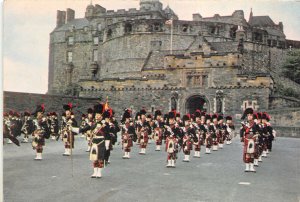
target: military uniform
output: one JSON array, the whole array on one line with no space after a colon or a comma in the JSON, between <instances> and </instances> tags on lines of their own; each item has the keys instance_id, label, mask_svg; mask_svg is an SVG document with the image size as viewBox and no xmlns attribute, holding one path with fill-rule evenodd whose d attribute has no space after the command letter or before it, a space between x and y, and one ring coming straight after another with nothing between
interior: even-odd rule
<instances>
[{"instance_id":1,"label":"military uniform","mask_svg":"<svg viewBox=\"0 0 300 202\"><path fill-rule=\"evenodd\" d=\"M246 166L245 172L257 172L254 168L254 158L256 154L257 150L255 148L257 144L256 143L258 140L258 130L257 125L254 121L253 117L253 113L254 113L252 108L247 108L244 113L242 117L243 120L247 115L248 120L243 122L242 121L242 126L240 132L241 141L244 142L243 155L243 160Z\"/></svg>"},{"instance_id":2,"label":"military uniform","mask_svg":"<svg viewBox=\"0 0 300 202\"><path fill-rule=\"evenodd\" d=\"M36 156L35 160L42 160L42 157L43 147L45 144L45 139L48 139L50 136L50 130L47 123L47 120L43 115L45 108L43 104L42 105L38 105L34 113L33 112L33 116L34 114L36 119L34 119L35 129L33 133L33 137L32 146L35 151L36 149Z\"/></svg>"},{"instance_id":3,"label":"military uniform","mask_svg":"<svg viewBox=\"0 0 300 202\"><path fill-rule=\"evenodd\" d=\"M156 151L160 151L161 149L161 148L163 137L164 122L162 121L161 116L162 114L160 110L156 110L154 116L153 133L153 138L155 142L156 146L155 152Z\"/></svg>"},{"instance_id":4,"label":"military uniform","mask_svg":"<svg viewBox=\"0 0 300 202\"><path fill-rule=\"evenodd\" d=\"M131 118L131 110L129 109L125 109L125 110L122 117L122 125L123 123L121 130L122 148L124 152L123 160L124 159L129 159L130 157L131 148L133 145L133 141L134 143L137 139L136 135L135 130L134 124Z\"/></svg>"}]
</instances>

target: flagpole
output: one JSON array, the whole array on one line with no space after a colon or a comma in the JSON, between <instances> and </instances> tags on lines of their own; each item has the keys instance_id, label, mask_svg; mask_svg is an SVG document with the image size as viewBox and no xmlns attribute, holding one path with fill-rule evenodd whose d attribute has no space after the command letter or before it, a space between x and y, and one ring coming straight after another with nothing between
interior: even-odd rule
<instances>
[{"instance_id":1,"label":"flagpole","mask_svg":"<svg viewBox=\"0 0 300 202\"><path fill-rule=\"evenodd\" d=\"M172 44L173 40L173 17L171 17L171 29L170 44L170 52L171 56L173 52L173 42Z\"/></svg>"}]
</instances>

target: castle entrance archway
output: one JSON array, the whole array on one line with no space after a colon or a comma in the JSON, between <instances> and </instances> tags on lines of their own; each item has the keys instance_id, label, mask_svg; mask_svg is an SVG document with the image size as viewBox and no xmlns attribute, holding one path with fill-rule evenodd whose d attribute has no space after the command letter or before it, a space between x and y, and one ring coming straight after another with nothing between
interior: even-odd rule
<instances>
[{"instance_id":1,"label":"castle entrance archway","mask_svg":"<svg viewBox=\"0 0 300 202\"><path fill-rule=\"evenodd\" d=\"M186 113L188 113L192 114L198 109L202 111L209 112L209 105L208 101L205 96L201 95L195 95L188 97L185 104L185 109Z\"/></svg>"}]
</instances>

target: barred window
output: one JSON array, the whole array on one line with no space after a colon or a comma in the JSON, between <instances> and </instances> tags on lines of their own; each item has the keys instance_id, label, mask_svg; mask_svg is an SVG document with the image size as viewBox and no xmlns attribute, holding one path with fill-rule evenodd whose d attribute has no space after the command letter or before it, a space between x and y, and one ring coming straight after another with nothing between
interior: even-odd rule
<instances>
[{"instance_id":1,"label":"barred window","mask_svg":"<svg viewBox=\"0 0 300 202\"><path fill-rule=\"evenodd\" d=\"M99 50L95 49L93 51L93 59L94 63L96 61L98 61L98 51Z\"/></svg>"},{"instance_id":2,"label":"barred window","mask_svg":"<svg viewBox=\"0 0 300 202\"><path fill-rule=\"evenodd\" d=\"M94 37L93 40L94 45L98 45L99 43L99 37Z\"/></svg>"}]
</instances>

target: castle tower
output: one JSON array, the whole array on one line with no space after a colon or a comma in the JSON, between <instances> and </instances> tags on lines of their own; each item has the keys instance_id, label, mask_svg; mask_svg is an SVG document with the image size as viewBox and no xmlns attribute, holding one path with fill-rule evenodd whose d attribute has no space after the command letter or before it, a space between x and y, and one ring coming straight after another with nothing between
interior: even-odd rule
<instances>
[{"instance_id":1,"label":"castle tower","mask_svg":"<svg viewBox=\"0 0 300 202\"><path fill-rule=\"evenodd\" d=\"M159 0L140 0L140 9L143 10L162 10L162 4L163 3L159 2Z\"/></svg>"},{"instance_id":2,"label":"castle tower","mask_svg":"<svg viewBox=\"0 0 300 202\"><path fill-rule=\"evenodd\" d=\"M245 39L245 29L244 31L243 26L238 26L238 29L236 31L236 41L240 41L241 39Z\"/></svg>"}]
</instances>

